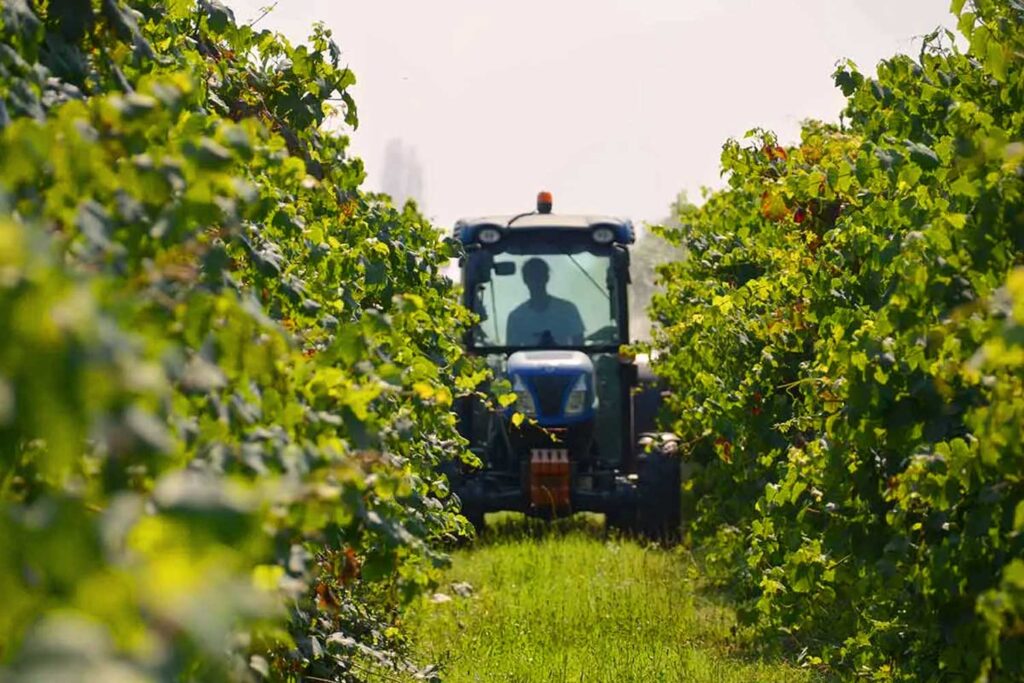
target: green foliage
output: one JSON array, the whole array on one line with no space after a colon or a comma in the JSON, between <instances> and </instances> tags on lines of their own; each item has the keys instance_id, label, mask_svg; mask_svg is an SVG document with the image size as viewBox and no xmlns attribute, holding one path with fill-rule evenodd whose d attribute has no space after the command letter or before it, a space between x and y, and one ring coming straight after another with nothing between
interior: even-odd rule
<instances>
[{"instance_id":1,"label":"green foliage","mask_svg":"<svg viewBox=\"0 0 1024 683\"><path fill-rule=\"evenodd\" d=\"M473 389L457 340L467 319L440 270L455 251L410 205L403 210L358 189L364 175L337 126L357 124L349 89L354 81L328 31L315 26L308 46L293 46L280 35L236 24L230 11L215 0L156 2L14 0L0 9L0 483L0 671L16 679L81 677L98 680L358 679L368 665L406 667L395 655L394 609L432 581L445 561L432 542L465 530L433 465L464 450L450 409L453 393Z\"/></svg>"},{"instance_id":2,"label":"green foliage","mask_svg":"<svg viewBox=\"0 0 1024 683\"><path fill-rule=\"evenodd\" d=\"M725 144L722 159L729 185L665 236L689 249L689 259L661 268L667 291L654 301L660 374L673 386L670 411L699 468L693 535L746 601L746 618L800 651L841 671L884 680L1015 680L1024 675L1024 447L1024 270L1024 9L1019 2L953 2L969 50L962 53L945 32L928 37L917 60L901 55L881 63L874 79L845 63L834 76L848 100L843 127L807 123L800 144L784 149L764 130Z\"/></svg>"}]
</instances>

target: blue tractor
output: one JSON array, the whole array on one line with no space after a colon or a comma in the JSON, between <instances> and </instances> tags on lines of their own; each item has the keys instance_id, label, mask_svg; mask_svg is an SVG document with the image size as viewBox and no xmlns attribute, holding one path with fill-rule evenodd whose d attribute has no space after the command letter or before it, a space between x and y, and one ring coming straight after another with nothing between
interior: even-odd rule
<instances>
[{"instance_id":1,"label":"blue tractor","mask_svg":"<svg viewBox=\"0 0 1024 683\"><path fill-rule=\"evenodd\" d=\"M609 527L661 539L674 537L680 525L680 463L673 437L652 432L659 399L658 387L644 364L622 349L629 341L629 248L636 239L631 222L609 217L553 214L550 193L540 193L536 212L460 220L453 230L466 251L461 266L465 305L479 317L464 341L469 354L485 358L495 377L507 379L515 395L516 403L497 410L476 398L464 399L458 407L460 429L484 467L474 468L451 462L448 471L453 490L461 499L463 514L480 530L487 512L513 510L548 518L584 511L603 512Z\"/></svg>"}]
</instances>

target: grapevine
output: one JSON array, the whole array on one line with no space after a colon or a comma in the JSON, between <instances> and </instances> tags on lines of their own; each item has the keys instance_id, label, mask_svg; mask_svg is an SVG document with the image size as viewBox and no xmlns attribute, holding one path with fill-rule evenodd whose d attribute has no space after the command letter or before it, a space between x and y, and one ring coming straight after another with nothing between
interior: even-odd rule
<instances>
[{"instance_id":1,"label":"grapevine","mask_svg":"<svg viewBox=\"0 0 1024 683\"><path fill-rule=\"evenodd\" d=\"M693 445L689 457L700 470L693 488L691 533L711 567L742 596L745 618L814 664L882 680L1015 680L1024 675L1024 490L1021 430L1024 423L1024 55L1024 8L1018 2L953 2L965 49L946 31L928 36L918 57L898 56L881 63L874 78L847 62L838 67L834 81L848 99L841 125L807 122L797 145L785 145L761 129L725 145L721 161L728 185L664 235L688 250L689 258L661 267L665 290L653 303L659 371L671 387L671 426Z\"/></svg>"},{"instance_id":2,"label":"grapevine","mask_svg":"<svg viewBox=\"0 0 1024 683\"><path fill-rule=\"evenodd\" d=\"M326 28L314 26L308 45L293 45L280 34L240 24L217 0L15 2L4 2L0 16L0 461L0 671L16 680L38 677L137 680L362 679L374 666L416 672L402 658L395 611L404 600L430 584L445 559L438 542L466 530L434 465L464 450L450 407L455 394L470 387L458 337L467 319L441 270L456 250L414 208L359 189L365 174L340 130L357 125L352 73Z\"/></svg>"}]
</instances>

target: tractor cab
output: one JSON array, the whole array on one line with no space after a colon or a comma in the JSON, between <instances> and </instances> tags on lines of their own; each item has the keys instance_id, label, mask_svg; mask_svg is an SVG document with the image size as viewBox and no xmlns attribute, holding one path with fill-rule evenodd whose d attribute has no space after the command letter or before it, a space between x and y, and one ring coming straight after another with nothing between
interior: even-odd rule
<instances>
[{"instance_id":1,"label":"tractor cab","mask_svg":"<svg viewBox=\"0 0 1024 683\"><path fill-rule=\"evenodd\" d=\"M621 347L629 342L629 248L636 239L631 222L609 217L553 214L550 193L540 193L536 212L461 220L455 225L455 235L465 248L461 269L465 305L476 314L477 323L465 337L467 353L485 358L495 377L508 380L516 402L499 411L476 399L466 399L459 407L460 428L484 467L474 470L452 466L448 472L467 518L479 528L487 511L514 510L548 518L585 510L603 512L610 525L665 535L679 525L679 466L672 449L657 438L640 439L640 432L652 428L658 393L649 377Z\"/></svg>"}]
</instances>

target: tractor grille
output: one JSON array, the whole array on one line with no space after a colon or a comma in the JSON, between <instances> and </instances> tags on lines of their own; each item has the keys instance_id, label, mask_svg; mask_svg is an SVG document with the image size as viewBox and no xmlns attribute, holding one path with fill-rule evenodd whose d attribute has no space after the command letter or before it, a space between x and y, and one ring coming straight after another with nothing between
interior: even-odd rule
<instances>
[{"instance_id":1,"label":"tractor grille","mask_svg":"<svg viewBox=\"0 0 1024 683\"><path fill-rule=\"evenodd\" d=\"M535 395L538 401L538 410L543 417L558 417L562 414L564 394L572 381L576 380L576 376L554 375L533 375L529 380L533 385Z\"/></svg>"}]
</instances>

